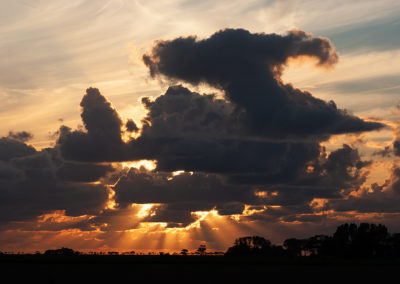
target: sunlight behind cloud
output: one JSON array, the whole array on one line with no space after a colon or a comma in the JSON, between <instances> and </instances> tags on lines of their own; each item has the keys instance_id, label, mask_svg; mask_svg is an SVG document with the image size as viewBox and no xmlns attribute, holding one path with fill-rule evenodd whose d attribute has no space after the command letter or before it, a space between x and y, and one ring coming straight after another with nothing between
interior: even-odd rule
<instances>
[{"instance_id":1,"label":"sunlight behind cloud","mask_svg":"<svg viewBox=\"0 0 400 284\"><path fill-rule=\"evenodd\" d=\"M149 171L150 171L154 170L157 166L157 161L155 160L139 160L141 161L127 162L123 162L121 163L124 168L134 168L139 169L143 167L144 168Z\"/></svg>"}]
</instances>

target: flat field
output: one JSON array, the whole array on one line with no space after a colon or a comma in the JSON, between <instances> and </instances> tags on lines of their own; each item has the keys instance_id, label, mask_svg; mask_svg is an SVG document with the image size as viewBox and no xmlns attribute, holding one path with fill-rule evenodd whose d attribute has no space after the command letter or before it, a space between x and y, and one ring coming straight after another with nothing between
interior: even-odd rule
<instances>
[{"instance_id":1,"label":"flat field","mask_svg":"<svg viewBox=\"0 0 400 284\"><path fill-rule=\"evenodd\" d=\"M110 255L56 255L52 256L44 255L0 255L0 271L3 279L10 279L6 283L139 283L136 281L151 281L197 282L248 283L255 281L259 283L274 283L288 280L298 282L315 283L340 282L344 283L364 281L384 281L394 277L398 278L400 270L400 262L391 260L369 260L299 259L295 260L281 259L241 258L230 258L222 256L184 256Z\"/></svg>"}]
</instances>

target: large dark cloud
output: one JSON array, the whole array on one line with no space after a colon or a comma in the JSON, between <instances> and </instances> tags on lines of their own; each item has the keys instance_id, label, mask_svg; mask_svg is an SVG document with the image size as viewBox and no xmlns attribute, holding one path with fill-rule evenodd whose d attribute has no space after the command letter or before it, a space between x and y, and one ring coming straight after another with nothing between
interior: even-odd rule
<instances>
[{"instance_id":1,"label":"large dark cloud","mask_svg":"<svg viewBox=\"0 0 400 284\"><path fill-rule=\"evenodd\" d=\"M89 88L81 103L85 129L73 131L65 127L60 132L59 145L65 159L83 161L115 161L145 159L157 159L161 170L183 169L218 172L241 171L268 171L272 165L293 156L291 160L303 166L305 160L315 157L319 142L333 134L366 131L382 128L382 124L364 121L340 109L332 102L326 103L279 80L283 67L289 58L301 56L315 57L322 66L335 64L337 55L331 43L325 38L315 37L300 31L293 31L284 36L273 34L252 34L244 30L227 30L220 31L205 40L198 40L194 37L180 38L170 41L158 41L151 52L142 57L153 76L160 75L197 84L204 82L222 89L227 100L216 99L213 95L201 95L179 86L170 87L165 94L152 101L146 97L142 101L148 112L141 135L128 145L121 140L121 128L124 124L117 112L97 89ZM137 131L137 127L131 120L124 125L128 132Z\"/></svg>"},{"instance_id":2,"label":"large dark cloud","mask_svg":"<svg viewBox=\"0 0 400 284\"><path fill-rule=\"evenodd\" d=\"M180 86L174 86L169 88L165 94L152 101L145 98L143 102L148 110L148 114L143 121L143 126L140 137L127 143L123 142L121 138L121 128L122 122L118 114L108 101L103 97L97 89L89 89L82 102L91 101L94 105L82 104L82 117L86 129L72 131L65 126L61 127L58 145L65 159L80 161L116 161L146 159L155 159L158 163L158 169L164 171L184 170L223 173L262 173L274 177L278 176L282 179L294 174L310 160L318 157L320 151L318 141L277 141L248 135L240 112L230 103L220 99L216 99L214 95L201 95ZM103 124L103 118L108 116L114 122ZM96 98L89 100L85 99L92 96Z\"/></svg>"},{"instance_id":3,"label":"large dark cloud","mask_svg":"<svg viewBox=\"0 0 400 284\"><path fill-rule=\"evenodd\" d=\"M195 206L197 211L205 210L211 208L219 203L234 202L243 202L254 203L257 199L251 190L247 187L225 184L221 177L213 174L195 173L187 172L174 176L169 173L161 172L151 172L143 171L132 168L126 176L122 177L118 183L114 188L116 192L116 202L122 205L133 203L173 203L188 204L193 203L200 204L204 204L204 207Z\"/></svg>"},{"instance_id":4,"label":"large dark cloud","mask_svg":"<svg viewBox=\"0 0 400 284\"><path fill-rule=\"evenodd\" d=\"M131 143L130 149L134 152L132 156L158 160L158 169L164 171L184 170L223 173L263 173L272 176L293 174L308 161L317 157L320 151L318 141L277 141L249 135L243 122L242 113L233 107L231 103L216 98L212 95L200 95L181 86L173 86L168 89L166 93L152 102L145 99L144 103L148 110L148 114L145 118L141 136Z\"/></svg>"},{"instance_id":5,"label":"large dark cloud","mask_svg":"<svg viewBox=\"0 0 400 284\"><path fill-rule=\"evenodd\" d=\"M56 170L57 177L65 181L88 182L94 182L107 175L108 173L113 171L115 169L110 165L106 164L104 165L100 164L86 163L64 161Z\"/></svg>"},{"instance_id":6,"label":"large dark cloud","mask_svg":"<svg viewBox=\"0 0 400 284\"><path fill-rule=\"evenodd\" d=\"M29 219L56 210L65 210L66 214L72 216L87 214L96 214L103 208L108 199L108 191L105 185L89 183L98 180L114 169L108 165L100 165L76 163L72 164L63 160L56 149L50 148L37 151L31 146L10 138L5 137L0 139L0 223Z\"/></svg>"},{"instance_id":7,"label":"large dark cloud","mask_svg":"<svg viewBox=\"0 0 400 284\"><path fill-rule=\"evenodd\" d=\"M158 41L150 53L143 56L143 60L148 67L152 76L162 75L173 80L182 80L195 85L205 83L224 90L226 96L235 106L244 111L244 120L248 133L275 138L320 136L325 137L331 134L366 131L382 128L382 124L364 121L337 108L333 102L327 103L314 97L309 93L294 88L289 84L284 84L280 78L283 68L288 59L303 56L317 58L317 64L323 66L330 66L336 63L338 58L334 48L327 39L313 36L301 31L291 31L287 35L267 34L254 34L242 29L227 29L217 32L208 39L198 40L194 36L166 41Z\"/></svg>"}]
</instances>

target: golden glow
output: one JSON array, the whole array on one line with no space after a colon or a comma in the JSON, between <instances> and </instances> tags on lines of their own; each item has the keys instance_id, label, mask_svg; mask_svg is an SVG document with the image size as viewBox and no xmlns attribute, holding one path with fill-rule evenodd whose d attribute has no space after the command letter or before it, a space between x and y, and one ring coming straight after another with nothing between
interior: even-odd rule
<instances>
[{"instance_id":1,"label":"golden glow","mask_svg":"<svg viewBox=\"0 0 400 284\"><path fill-rule=\"evenodd\" d=\"M286 60L286 65L290 67L288 68L298 69L302 69L304 70L305 68L312 69L317 69L321 70L330 71L334 69L336 62L335 61L326 63L327 64L319 65L318 63L318 59L315 57L304 55L300 55L302 56L290 57Z\"/></svg>"},{"instance_id":2,"label":"golden glow","mask_svg":"<svg viewBox=\"0 0 400 284\"><path fill-rule=\"evenodd\" d=\"M160 229L166 228L168 224L165 222L141 222L140 224L140 228L148 229L149 230ZM126 230L129 231L133 232L136 230Z\"/></svg>"},{"instance_id":3,"label":"golden glow","mask_svg":"<svg viewBox=\"0 0 400 284\"><path fill-rule=\"evenodd\" d=\"M198 218L197 220L201 221L205 219L207 217L211 215L212 216L219 216L218 213L218 211L214 209L213 209L209 211L196 211L191 213L196 216Z\"/></svg>"},{"instance_id":4,"label":"golden glow","mask_svg":"<svg viewBox=\"0 0 400 284\"><path fill-rule=\"evenodd\" d=\"M197 218L196 221L190 224L185 228L187 229L196 228L200 228L201 226L201 222L210 217L215 217L219 216L218 211L214 209L213 209L209 211L200 211L192 212L192 216L193 215Z\"/></svg>"},{"instance_id":5,"label":"golden glow","mask_svg":"<svg viewBox=\"0 0 400 284\"><path fill-rule=\"evenodd\" d=\"M89 219L94 216L84 215L74 217L65 215L66 210L55 210L55 211L41 215L37 217L37 222L40 223L50 223L48 222L55 223L69 223L78 222L84 220Z\"/></svg>"},{"instance_id":6,"label":"golden glow","mask_svg":"<svg viewBox=\"0 0 400 284\"><path fill-rule=\"evenodd\" d=\"M185 172L184 170L180 170L172 172L172 177L168 177L167 180L174 180L172 179L176 176L178 176L185 173ZM186 172L186 173L190 173L188 174L193 175L194 172L190 171L191 172Z\"/></svg>"},{"instance_id":7,"label":"golden glow","mask_svg":"<svg viewBox=\"0 0 400 284\"><path fill-rule=\"evenodd\" d=\"M111 210L116 209L117 205L117 203L115 201L115 191L109 187L108 188L108 200L106 204L105 209L109 209Z\"/></svg>"},{"instance_id":8,"label":"golden glow","mask_svg":"<svg viewBox=\"0 0 400 284\"><path fill-rule=\"evenodd\" d=\"M320 198L315 198L308 204L314 209L321 209L328 203L328 199Z\"/></svg>"},{"instance_id":9,"label":"golden glow","mask_svg":"<svg viewBox=\"0 0 400 284\"><path fill-rule=\"evenodd\" d=\"M139 160L141 161L126 162L122 162L121 165L125 168L135 168L137 169L144 168L149 171L153 171L157 166L157 161L155 160Z\"/></svg>"},{"instance_id":10,"label":"golden glow","mask_svg":"<svg viewBox=\"0 0 400 284\"><path fill-rule=\"evenodd\" d=\"M307 173L311 173L314 172L315 168L314 166L310 165L308 167L307 165L306 171Z\"/></svg>"},{"instance_id":11,"label":"golden glow","mask_svg":"<svg viewBox=\"0 0 400 284\"><path fill-rule=\"evenodd\" d=\"M253 194L256 196L260 198L267 198L268 195L266 191L257 191Z\"/></svg>"},{"instance_id":12,"label":"golden glow","mask_svg":"<svg viewBox=\"0 0 400 284\"><path fill-rule=\"evenodd\" d=\"M255 214L265 212L263 211L267 210L267 206L259 206L245 205L245 209L243 210L242 214L239 214L229 215L229 218L239 222L242 218L246 216L250 216Z\"/></svg>"},{"instance_id":13,"label":"golden glow","mask_svg":"<svg viewBox=\"0 0 400 284\"><path fill-rule=\"evenodd\" d=\"M275 197L279 195L279 192L275 191L271 192L265 191L256 191L255 190L254 195L260 198L262 198Z\"/></svg>"},{"instance_id":14,"label":"golden glow","mask_svg":"<svg viewBox=\"0 0 400 284\"><path fill-rule=\"evenodd\" d=\"M293 221L289 221L281 220L279 222L284 224L288 224L297 225L303 224L303 222L297 220Z\"/></svg>"},{"instance_id":15,"label":"golden glow","mask_svg":"<svg viewBox=\"0 0 400 284\"><path fill-rule=\"evenodd\" d=\"M121 132L121 137L122 141L126 143L140 136L140 135L139 131L135 133L136 132L129 133L131 132L129 132L124 129L122 133Z\"/></svg>"},{"instance_id":16,"label":"golden glow","mask_svg":"<svg viewBox=\"0 0 400 284\"><path fill-rule=\"evenodd\" d=\"M150 216L154 216L156 213L153 207L160 206L160 204L132 204L131 207L137 206L141 207L136 215L136 216L140 218L144 218Z\"/></svg>"},{"instance_id":17,"label":"golden glow","mask_svg":"<svg viewBox=\"0 0 400 284\"><path fill-rule=\"evenodd\" d=\"M210 216L215 216L213 217L219 216L218 211L214 209L213 209L209 211L200 211L192 212L192 214L198 217L197 221L201 221Z\"/></svg>"}]
</instances>

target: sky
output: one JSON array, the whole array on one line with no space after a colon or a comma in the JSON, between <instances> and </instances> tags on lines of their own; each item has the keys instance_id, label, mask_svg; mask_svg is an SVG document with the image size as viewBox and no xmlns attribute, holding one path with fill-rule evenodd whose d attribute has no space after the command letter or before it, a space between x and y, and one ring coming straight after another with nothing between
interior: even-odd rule
<instances>
[{"instance_id":1,"label":"sky","mask_svg":"<svg viewBox=\"0 0 400 284\"><path fill-rule=\"evenodd\" d=\"M396 1L313 1L284 0L280 1L184 1L72 0L68 1L32 0L0 1L0 99L0 251L36 251L64 246L79 250L168 250L195 249L202 243L212 250L226 250L239 236L260 235L278 244L288 237L307 237L319 233L331 234L339 224L347 222L385 223L391 231L400 231L400 140L399 136L400 54L400 3Z\"/></svg>"}]
</instances>

